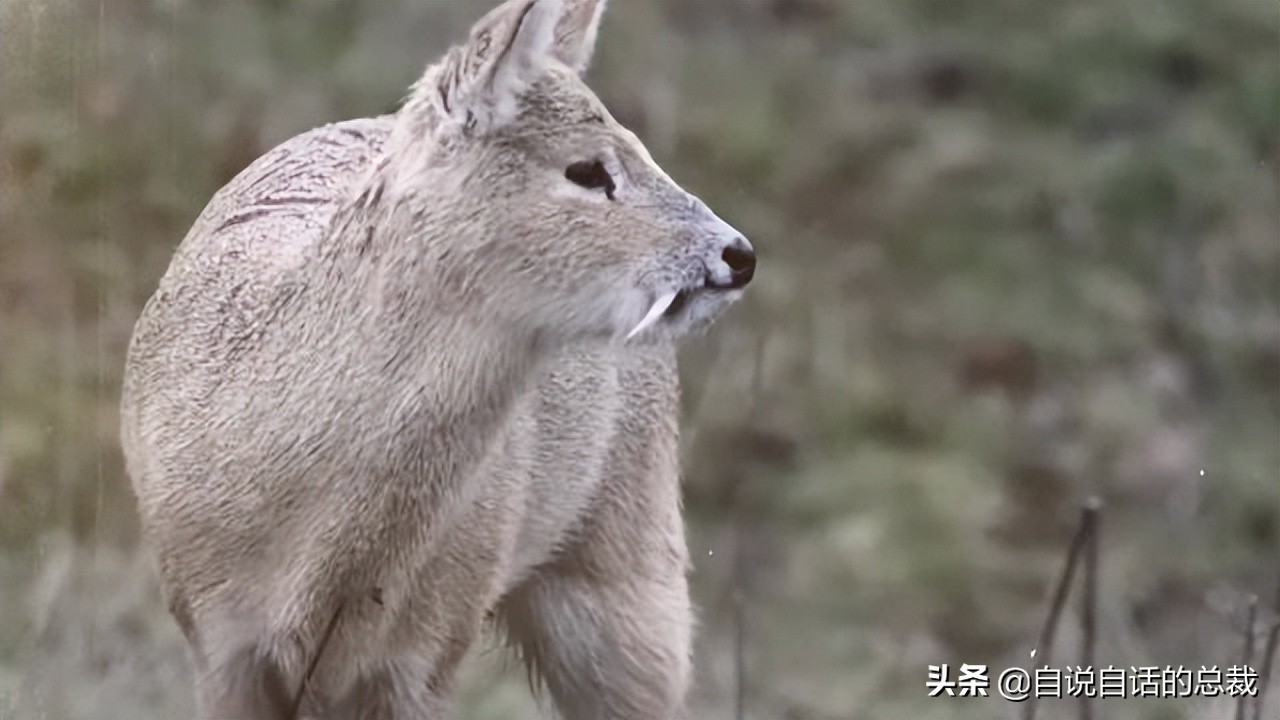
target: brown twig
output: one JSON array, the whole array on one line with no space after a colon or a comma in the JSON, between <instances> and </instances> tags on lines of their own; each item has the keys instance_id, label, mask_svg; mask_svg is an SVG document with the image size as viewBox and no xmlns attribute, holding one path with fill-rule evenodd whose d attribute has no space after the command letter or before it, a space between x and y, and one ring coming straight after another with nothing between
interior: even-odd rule
<instances>
[{"instance_id":1,"label":"brown twig","mask_svg":"<svg viewBox=\"0 0 1280 720\"><path fill-rule=\"evenodd\" d=\"M1264 705L1277 647L1278 642L1280 642L1280 583L1278 583L1276 600L1273 609L1278 616L1271 622L1266 642L1262 652L1262 663L1258 683L1258 691L1254 703L1253 720L1261 720Z\"/></svg>"},{"instance_id":2,"label":"brown twig","mask_svg":"<svg viewBox=\"0 0 1280 720\"><path fill-rule=\"evenodd\" d=\"M732 596L735 626L735 642L734 649L735 671L735 695L734 716L735 720L743 720L745 716L745 605L743 594L740 590L735 589Z\"/></svg>"},{"instance_id":3,"label":"brown twig","mask_svg":"<svg viewBox=\"0 0 1280 720\"><path fill-rule=\"evenodd\" d=\"M1068 550L1066 561L1055 587L1049 613L1041 630L1034 651L1037 657L1037 662L1033 667L1050 664L1053 642L1060 617L1066 601L1080 556L1096 525L1096 519L1101 503L1097 497L1090 497L1081 509L1081 519ZM1027 700L1023 714L1024 720L1034 720L1037 707L1037 697L1033 693Z\"/></svg>"},{"instance_id":4,"label":"brown twig","mask_svg":"<svg viewBox=\"0 0 1280 720\"><path fill-rule=\"evenodd\" d=\"M1247 602L1246 618L1244 630L1244 641L1240 666L1248 667L1252 660L1254 649L1255 625L1256 627L1258 599L1256 595L1251 595ZM1235 716L1235 720L1246 720L1246 716L1249 694L1242 692L1237 697Z\"/></svg>"},{"instance_id":5,"label":"brown twig","mask_svg":"<svg viewBox=\"0 0 1280 720\"><path fill-rule=\"evenodd\" d=\"M1092 496L1086 500L1081 519L1082 526L1086 525L1084 592L1082 615L1083 633L1081 651L1081 663L1086 667L1094 666L1097 622L1097 595L1099 552L1099 530L1098 525L1101 500L1096 496ZM1080 693L1080 720L1092 720L1093 716L1089 693Z\"/></svg>"},{"instance_id":6,"label":"brown twig","mask_svg":"<svg viewBox=\"0 0 1280 720\"><path fill-rule=\"evenodd\" d=\"M1273 668L1277 645L1280 640L1280 619L1272 622L1262 656L1263 660L1259 676L1259 685L1254 707L1253 720L1261 720L1266 695Z\"/></svg>"}]
</instances>

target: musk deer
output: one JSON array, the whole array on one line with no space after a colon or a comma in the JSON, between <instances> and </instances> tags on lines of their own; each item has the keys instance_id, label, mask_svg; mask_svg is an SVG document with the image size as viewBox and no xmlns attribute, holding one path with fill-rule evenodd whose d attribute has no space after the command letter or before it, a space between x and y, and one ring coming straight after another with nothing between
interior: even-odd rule
<instances>
[{"instance_id":1,"label":"musk deer","mask_svg":"<svg viewBox=\"0 0 1280 720\"><path fill-rule=\"evenodd\" d=\"M593 48L605 0L509 0L481 19L464 42L425 72L398 113L338 123L299 135L266 153L216 194L192 227L136 325L128 356L122 404L122 441L147 543L156 558L165 597L192 650L199 710L206 717L427 717L446 712L458 662L490 616L499 623L564 715L575 717L668 717L680 711L690 672L691 612L685 576L688 559L679 507L674 340L709 322L740 295L756 264L748 242L660 170L635 136L617 123L581 79Z\"/></svg>"}]
</instances>

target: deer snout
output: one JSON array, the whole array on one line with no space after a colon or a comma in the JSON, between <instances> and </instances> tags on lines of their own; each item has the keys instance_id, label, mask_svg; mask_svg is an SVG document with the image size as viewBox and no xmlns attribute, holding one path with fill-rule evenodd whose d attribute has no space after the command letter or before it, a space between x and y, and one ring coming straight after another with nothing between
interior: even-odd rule
<instances>
[{"instance_id":1,"label":"deer snout","mask_svg":"<svg viewBox=\"0 0 1280 720\"><path fill-rule=\"evenodd\" d=\"M706 287L726 290L742 288L750 282L754 275L756 264L756 258L753 248L745 238L738 236L728 242L721 250L719 259L707 269Z\"/></svg>"}]
</instances>

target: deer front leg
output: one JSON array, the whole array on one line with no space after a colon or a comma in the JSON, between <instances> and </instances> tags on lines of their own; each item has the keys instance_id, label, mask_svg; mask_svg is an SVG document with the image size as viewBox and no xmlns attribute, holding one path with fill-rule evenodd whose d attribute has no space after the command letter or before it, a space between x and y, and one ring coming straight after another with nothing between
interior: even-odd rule
<instances>
[{"instance_id":1,"label":"deer front leg","mask_svg":"<svg viewBox=\"0 0 1280 720\"><path fill-rule=\"evenodd\" d=\"M218 583L215 591L204 596L193 606L181 592L170 593L170 608L186 636L195 666L198 715L203 718L293 719L305 715L322 714L323 699L331 687L348 685L354 675L344 660L340 627L351 619L345 603L296 602L291 623L286 626L269 611L269 596L258 595L244 578ZM323 680L317 677L317 669L322 670ZM314 599L318 594L308 593L306 597Z\"/></svg>"},{"instance_id":2,"label":"deer front leg","mask_svg":"<svg viewBox=\"0 0 1280 720\"><path fill-rule=\"evenodd\" d=\"M171 607L188 640L196 671L196 698L199 717L210 719L239 718L269 720L292 720L294 716L294 685L288 681L286 669L274 653L263 624L256 618L244 617L238 613L204 611L196 618L181 600L171 601Z\"/></svg>"},{"instance_id":3,"label":"deer front leg","mask_svg":"<svg viewBox=\"0 0 1280 720\"><path fill-rule=\"evenodd\" d=\"M533 675L544 680L564 718L675 718L683 711L683 700L690 680L692 616L683 569L674 563L670 573L643 576L599 578L582 573L553 571L535 577L504 600L502 611L511 638L520 647Z\"/></svg>"},{"instance_id":4,"label":"deer front leg","mask_svg":"<svg viewBox=\"0 0 1280 720\"><path fill-rule=\"evenodd\" d=\"M293 720L293 698L278 665L253 643L249 643L214 664L197 672L197 701L200 717L211 720L234 719Z\"/></svg>"},{"instance_id":5,"label":"deer front leg","mask_svg":"<svg viewBox=\"0 0 1280 720\"><path fill-rule=\"evenodd\" d=\"M680 510L676 432L677 405L674 360L667 349L623 359L618 379L628 399L617 421L599 494L572 543L504 598L498 609L514 644L520 647L533 675L544 679L561 713L567 718L671 718L680 715L690 678L693 616L685 573L689 563Z\"/></svg>"}]
</instances>

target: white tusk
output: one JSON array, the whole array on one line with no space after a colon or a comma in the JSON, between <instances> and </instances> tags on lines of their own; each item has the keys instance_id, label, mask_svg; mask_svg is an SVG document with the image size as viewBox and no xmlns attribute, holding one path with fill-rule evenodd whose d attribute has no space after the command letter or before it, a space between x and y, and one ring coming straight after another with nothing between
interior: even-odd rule
<instances>
[{"instance_id":1,"label":"white tusk","mask_svg":"<svg viewBox=\"0 0 1280 720\"><path fill-rule=\"evenodd\" d=\"M666 294L659 296L644 317L626 337L629 340L654 324L671 305L677 296L677 292L671 292Z\"/></svg>"}]
</instances>

